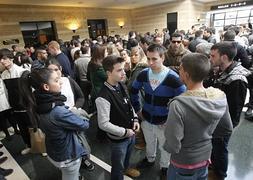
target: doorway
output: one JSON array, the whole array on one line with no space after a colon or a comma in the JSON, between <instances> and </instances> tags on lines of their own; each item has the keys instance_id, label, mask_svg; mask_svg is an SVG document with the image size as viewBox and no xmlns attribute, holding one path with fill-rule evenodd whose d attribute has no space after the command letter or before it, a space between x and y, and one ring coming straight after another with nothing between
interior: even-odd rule
<instances>
[{"instance_id":1,"label":"doorway","mask_svg":"<svg viewBox=\"0 0 253 180\"><path fill-rule=\"evenodd\" d=\"M20 22L21 31L23 36L24 41L26 45L40 46L46 44L51 41L57 39L56 29L55 22L53 21L39 21L37 22Z\"/></svg>"},{"instance_id":2,"label":"doorway","mask_svg":"<svg viewBox=\"0 0 253 180\"><path fill-rule=\"evenodd\" d=\"M107 31L108 27L107 24L107 20L105 19L88 19L87 21L89 33L90 38L95 39L99 36L103 36L107 35Z\"/></svg>"},{"instance_id":3,"label":"doorway","mask_svg":"<svg viewBox=\"0 0 253 180\"><path fill-rule=\"evenodd\" d=\"M169 31L169 33L170 35L174 33L177 28L177 21L178 13L176 12L172 12L174 13L167 13L167 28Z\"/></svg>"}]
</instances>

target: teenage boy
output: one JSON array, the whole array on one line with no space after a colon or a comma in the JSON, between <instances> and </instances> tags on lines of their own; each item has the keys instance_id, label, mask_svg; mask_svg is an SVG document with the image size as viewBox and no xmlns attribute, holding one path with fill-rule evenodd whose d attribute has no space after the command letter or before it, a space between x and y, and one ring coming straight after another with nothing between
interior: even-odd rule
<instances>
[{"instance_id":1,"label":"teenage boy","mask_svg":"<svg viewBox=\"0 0 253 180\"><path fill-rule=\"evenodd\" d=\"M169 113L165 133L166 141L164 145L165 150L172 154L171 155L170 164L167 175L170 180L176 179L180 180L189 179L200 179L207 180L208 176L208 170L209 160L211 156L212 148L212 134L217 135L232 134L232 123L229 112L226 96L224 92L218 89L211 87L207 89L203 87L203 81L209 74L211 65L209 60L205 55L197 53L193 53L183 56L180 68L180 79L187 85L187 91L179 96L175 97L169 104Z\"/></svg>"},{"instance_id":2,"label":"teenage boy","mask_svg":"<svg viewBox=\"0 0 253 180\"><path fill-rule=\"evenodd\" d=\"M160 164L161 172L161 179L167 178L166 177L169 159L169 154L164 150L163 145L165 141L164 133L165 127L165 123L167 119L168 113L167 104L169 100L179 95L185 91L185 87L180 80L177 73L163 65L164 59L164 49L161 45L153 44L148 47L147 52L147 56L149 68L147 68L140 72L136 79L133 83L131 90L131 98L132 104L139 117L142 121L141 125L144 135L146 143L146 158L137 166L140 168L144 168L148 167L153 166L155 162L157 145L157 140L159 143L159 148L161 152ZM142 88L144 93L144 104L142 108L139 100L139 92Z\"/></svg>"},{"instance_id":3,"label":"teenage boy","mask_svg":"<svg viewBox=\"0 0 253 180\"><path fill-rule=\"evenodd\" d=\"M111 142L111 162L112 166L111 173L111 180L123 180L123 173L132 177L138 177L141 173L137 170L129 167L129 161L132 150L135 143L135 132L139 131L140 126L138 122L138 118L134 111L130 102L129 96L125 86L121 83L125 80L124 64L124 60L120 57L114 56L109 56L104 59L102 64L104 69L107 74L107 80L104 84L96 100L96 104L98 117L98 124L101 129L105 131L107 135Z\"/></svg>"}]
</instances>

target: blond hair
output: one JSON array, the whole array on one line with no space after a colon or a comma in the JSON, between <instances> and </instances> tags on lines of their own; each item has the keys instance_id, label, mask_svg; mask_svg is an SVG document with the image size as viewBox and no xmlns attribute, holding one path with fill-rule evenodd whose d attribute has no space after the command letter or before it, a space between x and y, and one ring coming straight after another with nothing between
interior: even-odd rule
<instances>
[{"instance_id":1,"label":"blond hair","mask_svg":"<svg viewBox=\"0 0 253 180\"><path fill-rule=\"evenodd\" d=\"M60 49L60 46L58 42L56 41L51 41L50 43L49 41L48 47L50 47L50 46L58 50Z\"/></svg>"}]
</instances>

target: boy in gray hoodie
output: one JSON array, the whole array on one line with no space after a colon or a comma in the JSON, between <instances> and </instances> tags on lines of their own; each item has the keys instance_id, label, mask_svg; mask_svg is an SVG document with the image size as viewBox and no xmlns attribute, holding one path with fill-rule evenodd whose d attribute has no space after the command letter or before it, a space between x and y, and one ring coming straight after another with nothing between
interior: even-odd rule
<instances>
[{"instance_id":1,"label":"boy in gray hoodie","mask_svg":"<svg viewBox=\"0 0 253 180\"><path fill-rule=\"evenodd\" d=\"M170 165L168 170L167 179L183 179L187 178L197 180L201 178L201 180L207 179L208 173L208 167L210 160L212 145L211 139L214 132L219 133L232 133L232 124L227 105L226 95L218 89L212 87L208 88L203 88L203 81L207 76L211 67L210 62L206 56L198 53L194 53L183 56L179 71L180 73L180 79L187 85L187 91L179 96L175 97L169 104L169 111L165 133L166 141L164 145L165 150L171 153Z\"/></svg>"}]
</instances>

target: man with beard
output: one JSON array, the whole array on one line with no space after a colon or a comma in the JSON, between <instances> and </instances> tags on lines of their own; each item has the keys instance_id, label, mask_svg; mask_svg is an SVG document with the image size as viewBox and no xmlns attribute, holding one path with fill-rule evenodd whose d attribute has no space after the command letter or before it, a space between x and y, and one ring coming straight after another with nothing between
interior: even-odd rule
<instances>
[{"instance_id":1,"label":"man with beard","mask_svg":"<svg viewBox=\"0 0 253 180\"><path fill-rule=\"evenodd\" d=\"M171 39L171 43L168 48L168 50L165 54L165 58L164 65L171 68L172 69L178 73L179 72L179 68L181 61L182 56L184 56L186 54L190 53L190 51L186 49L182 43L183 38L181 34L177 33L173 33Z\"/></svg>"},{"instance_id":2,"label":"man with beard","mask_svg":"<svg viewBox=\"0 0 253 180\"><path fill-rule=\"evenodd\" d=\"M41 47L35 50L37 51L35 51L36 61L35 59L32 63L31 69L32 71L36 69L41 69L45 67L45 65L48 55L46 49L42 47Z\"/></svg>"}]
</instances>

